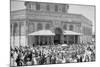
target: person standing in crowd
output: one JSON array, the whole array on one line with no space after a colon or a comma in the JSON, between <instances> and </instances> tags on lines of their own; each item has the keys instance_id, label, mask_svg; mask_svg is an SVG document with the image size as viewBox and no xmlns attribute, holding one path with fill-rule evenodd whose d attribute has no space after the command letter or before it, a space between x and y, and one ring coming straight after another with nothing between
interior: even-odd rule
<instances>
[{"instance_id":1,"label":"person standing in crowd","mask_svg":"<svg viewBox=\"0 0 100 67\"><path fill-rule=\"evenodd\" d=\"M17 66L22 66L23 65L20 53L16 59Z\"/></svg>"},{"instance_id":2,"label":"person standing in crowd","mask_svg":"<svg viewBox=\"0 0 100 67\"><path fill-rule=\"evenodd\" d=\"M32 52L31 51L27 51L27 52L24 58L25 64L28 62L29 64L32 60Z\"/></svg>"},{"instance_id":3,"label":"person standing in crowd","mask_svg":"<svg viewBox=\"0 0 100 67\"><path fill-rule=\"evenodd\" d=\"M51 64L56 64L56 58L57 57L53 56L51 58Z\"/></svg>"},{"instance_id":4,"label":"person standing in crowd","mask_svg":"<svg viewBox=\"0 0 100 67\"><path fill-rule=\"evenodd\" d=\"M11 60L10 58L11 63L10 61L11 66L17 66L17 65L14 58L13 52L11 52Z\"/></svg>"},{"instance_id":5,"label":"person standing in crowd","mask_svg":"<svg viewBox=\"0 0 100 67\"><path fill-rule=\"evenodd\" d=\"M40 57L39 64L41 65L45 63L46 61L45 55L43 55Z\"/></svg>"},{"instance_id":6,"label":"person standing in crowd","mask_svg":"<svg viewBox=\"0 0 100 67\"><path fill-rule=\"evenodd\" d=\"M32 65L37 65L38 63L36 59L35 54L32 54Z\"/></svg>"}]
</instances>

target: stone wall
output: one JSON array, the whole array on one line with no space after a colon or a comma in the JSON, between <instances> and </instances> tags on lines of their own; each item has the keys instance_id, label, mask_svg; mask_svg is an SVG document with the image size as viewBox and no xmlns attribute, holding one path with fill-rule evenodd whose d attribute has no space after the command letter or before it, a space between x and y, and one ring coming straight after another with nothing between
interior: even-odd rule
<instances>
[{"instance_id":1,"label":"stone wall","mask_svg":"<svg viewBox=\"0 0 100 67\"><path fill-rule=\"evenodd\" d=\"M18 46L16 47L23 46L27 46L27 41L26 36L11 36L10 39L11 37L10 43L11 41L11 47Z\"/></svg>"}]
</instances>

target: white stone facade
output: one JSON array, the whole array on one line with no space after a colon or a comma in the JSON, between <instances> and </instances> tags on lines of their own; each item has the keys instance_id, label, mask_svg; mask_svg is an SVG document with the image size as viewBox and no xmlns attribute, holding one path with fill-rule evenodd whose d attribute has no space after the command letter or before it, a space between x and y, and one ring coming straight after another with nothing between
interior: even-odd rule
<instances>
[{"instance_id":1,"label":"white stone facade","mask_svg":"<svg viewBox=\"0 0 100 67\"><path fill-rule=\"evenodd\" d=\"M67 4L68 5L63 4L47 3L37 3L41 6L39 8L41 9L37 10L36 11L36 6L37 2L25 2L26 9L19 10L15 11L11 11L11 27L12 25L11 30L11 43L12 45L14 40L16 45L19 43L19 39L20 39L20 43L24 45L27 45L28 43L28 34L33 32L38 31L38 24L40 23L42 25L42 29L47 29L46 26L46 24L49 24L50 26L49 31L50 29L53 33L55 30L55 28L60 28L63 30L61 31L66 30L70 30L70 25L74 26L72 27L74 28L70 31L79 32L77 33L81 33L84 35L80 36L80 42L86 42L91 41L92 37L92 22L86 18L82 15L78 14L74 14L68 13L68 9L71 7ZM14 33L13 29L14 31L14 26L13 26L16 22L17 24L16 30ZM57 9L59 10L55 11L55 6L56 4L58 8ZM47 10L47 5L49 5L49 10ZM64 9L65 8L64 12L62 9ZM66 25L65 27L63 26Z\"/></svg>"}]
</instances>

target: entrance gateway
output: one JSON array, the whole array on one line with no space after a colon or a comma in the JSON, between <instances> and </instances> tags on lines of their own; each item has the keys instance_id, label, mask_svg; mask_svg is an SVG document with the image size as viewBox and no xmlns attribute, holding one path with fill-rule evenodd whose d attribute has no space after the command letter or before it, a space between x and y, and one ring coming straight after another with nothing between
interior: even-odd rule
<instances>
[{"instance_id":1,"label":"entrance gateway","mask_svg":"<svg viewBox=\"0 0 100 67\"><path fill-rule=\"evenodd\" d=\"M60 28L55 28L55 33L54 40L54 44L65 44L63 43L68 44L74 44L72 43L77 44L78 43L78 39L79 35L75 35L73 33L67 35L64 35L64 33L62 29ZM74 35L70 35L72 34Z\"/></svg>"},{"instance_id":2,"label":"entrance gateway","mask_svg":"<svg viewBox=\"0 0 100 67\"><path fill-rule=\"evenodd\" d=\"M74 42L74 44L78 43L78 37L79 35L74 32L70 31L65 31L67 32L64 31L60 28L55 28L54 30L54 34L52 31L48 30L42 30L35 32L34 32L28 35L31 35L28 37L32 37L28 39L31 39L28 41L32 41L30 43L28 42L30 45L42 45L40 46L45 45L51 45L56 44L54 45L61 44L73 44ZM46 32L46 33L45 34L45 32Z\"/></svg>"},{"instance_id":3,"label":"entrance gateway","mask_svg":"<svg viewBox=\"0 0 100 67\"><path fill-rule=\"evenodd\" d=\"M61 28L55 28L55 32L54 41L55 44L61 44L62 42L62 40L63 32Z\"/></svg>"}]
</instances>

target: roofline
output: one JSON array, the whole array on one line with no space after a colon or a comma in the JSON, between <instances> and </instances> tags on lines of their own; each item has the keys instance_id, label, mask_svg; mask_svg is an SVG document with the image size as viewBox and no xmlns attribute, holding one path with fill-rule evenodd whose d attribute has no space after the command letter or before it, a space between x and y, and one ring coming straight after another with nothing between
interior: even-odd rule
<instances>
[{"instance_id":1,"label":"roofline","mask_svg":"<svg viewBox=\"0 0 100 67\"><path fill-rule=\"evenodd\" d=\"M87 19L84 21L88 21L88 23L92 26L93 26L92 23L92 21L88 19L88 18L81 14L68 13L65 13L67 15L75 15L81 18L82 19ZM28 9L22 9L18 10L10 11L11 14L14 13L21 11L26 11ZM64 13L60 13L63 14L64 14Z\"/></svg>"},{"instance_id":2,"label":"roofline","mask_svg":"<svg viewBox=\"0 0 100 67\"><path fill-rule=\"evenodd\" d=\"M26 10L27 9L18 9L20 10L15 10L9 12L14 12Z\"/></svg>"}]
</instances>

